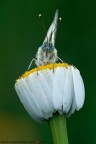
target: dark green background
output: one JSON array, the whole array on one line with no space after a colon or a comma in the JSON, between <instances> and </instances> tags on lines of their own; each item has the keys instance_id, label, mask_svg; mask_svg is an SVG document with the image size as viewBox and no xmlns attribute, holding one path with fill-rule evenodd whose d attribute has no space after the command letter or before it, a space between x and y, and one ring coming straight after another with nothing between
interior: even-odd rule
<instances>
[{"instance_id":1,"label":"dark green background","mask_svg":"<svg viewBox=\"0 0 96 144\"><path fill-rule=\"evenodd\" d=\"M58 52L59 57L63 59L64 61L75 65L79 69L84 80L86 91L86 100L83 109L71 116L67 121L69 140L70 144L96 144L96 81L96 33L96 4L95 0L68 0L52 0L47 1L43 0L26 0L28 1L20 0L0 0L0 140L28 140L26 141L33 140L40 140L44 142L44 144L51 144L52 142L50 133L46 122L39 124L33 121L27 113L20 102L18 97L15 92L14 87L15 79L24 72L27 68L31 60L35 55L39 46L41 45L45 35L39 21L38 17L38 13L43 13L43 20L47 29L52 21L56 8L58 8L60 12L60 16L62 17L62 21L59 26L57 34L56 45Z\"/></svg>"}]
</instances>

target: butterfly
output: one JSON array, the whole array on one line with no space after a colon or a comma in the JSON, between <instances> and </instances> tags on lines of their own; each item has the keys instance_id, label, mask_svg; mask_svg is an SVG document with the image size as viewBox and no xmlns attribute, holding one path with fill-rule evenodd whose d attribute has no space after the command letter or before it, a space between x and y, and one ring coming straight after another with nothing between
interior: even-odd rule
<instances>
[{"instance_id":1,"label":"butterfly","mask_svg":"<svg viewBox=\"0 0 96 144\"><path fill-rule=\"evenodd\" d=\"M56 34L57 29L60 21L61 21L61 18L58 18L59 13L58 10L56 10L54 18L52 23L49 28L44 40L43 43L38 49L36 56L37 57L32 59L30 64L29 65L28 70L29 70L34 60L36 62L34 63L38 66L37 67L41 65L46 65L52 63L54 64L57 60L60 60L62 62L64 61L58 57L57 53L57 49L55 48ZM39 17L41 17L41 14L39 14Z\"/></svg>"}]
</instances>

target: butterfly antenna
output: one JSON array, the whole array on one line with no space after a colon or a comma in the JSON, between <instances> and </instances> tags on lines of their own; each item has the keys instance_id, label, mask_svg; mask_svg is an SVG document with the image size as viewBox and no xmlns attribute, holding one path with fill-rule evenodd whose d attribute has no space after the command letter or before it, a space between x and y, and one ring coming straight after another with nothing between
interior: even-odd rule
<instances>
[{"instance_id":1,"label":"butterfly antenna","mask_svg":"<svg viewBox=\"0 0 96 144\"><path fill-rule=\"evenodd\" d=\"M39 16L40 22L43 28L45 34L45 36L47 32L44 24L42 18L42 14L37 15ZM48 37L46 35L47 41L48 43Z\"/></svg>"}]
</instances>

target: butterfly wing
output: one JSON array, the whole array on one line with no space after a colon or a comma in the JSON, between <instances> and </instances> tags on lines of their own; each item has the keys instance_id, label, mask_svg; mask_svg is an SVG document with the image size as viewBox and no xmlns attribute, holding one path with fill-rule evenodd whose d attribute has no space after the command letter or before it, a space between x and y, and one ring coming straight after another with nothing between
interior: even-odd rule
<instances>
[{"instance_id":1,"label":"butterfly wing","mask_svg":"<svg viewBox=\"0 0 96 144\"><path fill-rule=\"evenodd\" d=\"M52 23L48 30L48 31L43 43L47 43L45 42L51 43L54 47L55 45L55 41L57 28L58 26L57 27L58 23L58 12L59 14L58 10L56 10L53 22Z\"/></svg>"}]
</instances>

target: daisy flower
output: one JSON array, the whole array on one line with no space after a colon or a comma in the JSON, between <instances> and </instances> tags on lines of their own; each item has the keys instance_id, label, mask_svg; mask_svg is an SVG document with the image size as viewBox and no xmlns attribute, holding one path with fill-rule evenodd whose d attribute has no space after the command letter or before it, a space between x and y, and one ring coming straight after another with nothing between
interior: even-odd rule
<instances>
[{"instance_id":1,"label":"daisy flower","mask_svg":"<svg viewBox=\"0 0 96 144\"><path fill-rule=\"evenodd\" d=\"M41 66L40 65L39 70L37 75L37 70L36 68L26 72L16 81L15 85L15 89L21 101L25 108L32 118L38 121L45 119L47 120L52 117L54 113L58 112L60 115L65 114L66 117L68 117L75 112L76 109L77 111L80 109L81 109L84 103L85 95L84 86L82 78L78 69L72 66L65 63L55 63L54 66L54 73L53 70L53 64L50 64L45 66Z\"/></svg>"}]
</instances>

